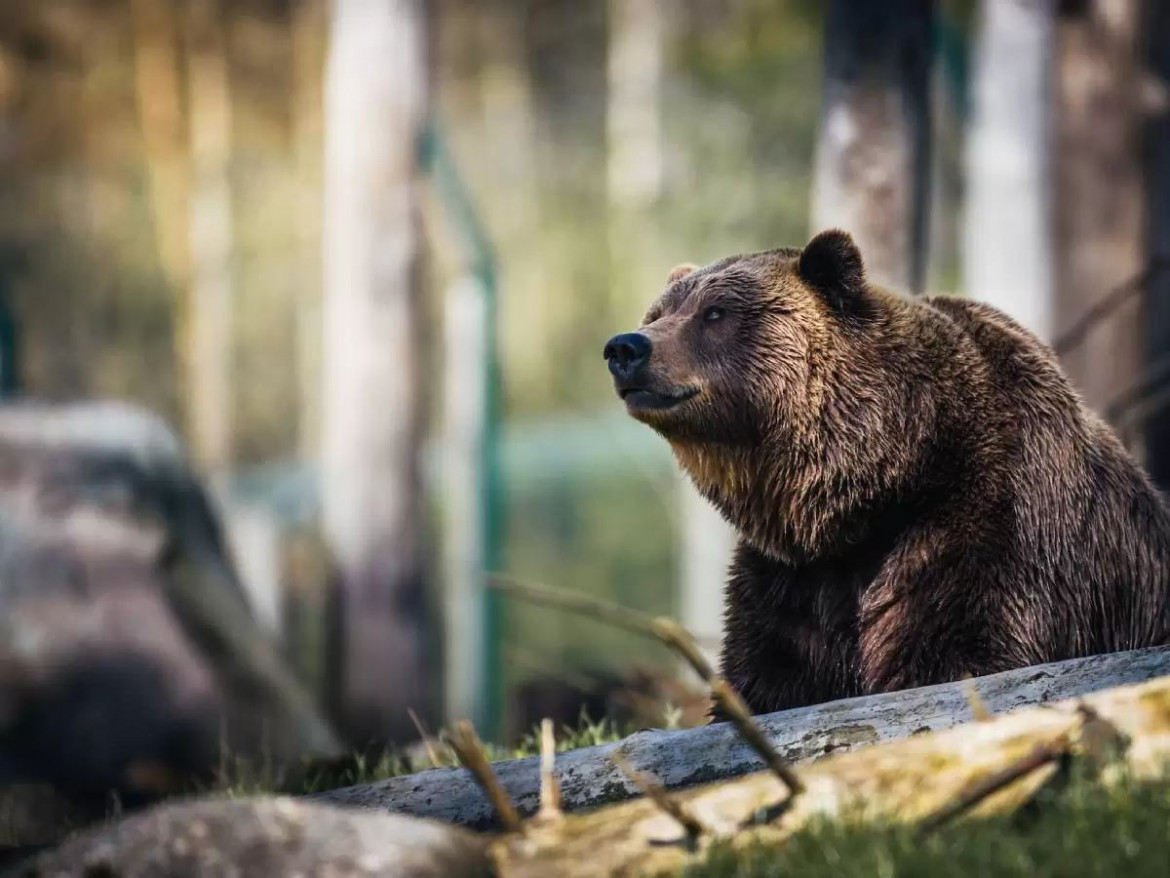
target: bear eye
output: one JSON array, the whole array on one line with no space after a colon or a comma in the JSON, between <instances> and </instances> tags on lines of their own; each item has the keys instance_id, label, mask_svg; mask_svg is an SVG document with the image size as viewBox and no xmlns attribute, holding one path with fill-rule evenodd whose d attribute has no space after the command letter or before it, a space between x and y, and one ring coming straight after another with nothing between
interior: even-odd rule
<instances>
[{"instance_id":1,"label":"bear eye","mask_svg":"<svg viewBox=\"0 0 1170 878\"><path fill-rule=\"evenodd\" d=\"M710 306L703 313L703 321L709 323L716 322L723 319L726 313L722 307L716 306Z\"/></svg>"}]
</instances>

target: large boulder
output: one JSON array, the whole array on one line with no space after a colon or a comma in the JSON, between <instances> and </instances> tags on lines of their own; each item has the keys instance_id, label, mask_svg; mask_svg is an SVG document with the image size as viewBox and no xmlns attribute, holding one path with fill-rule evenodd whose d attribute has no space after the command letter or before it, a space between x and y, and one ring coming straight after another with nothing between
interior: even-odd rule
<instances>
[{"instance_id":1,"label":"large boulder","mask_svg":"<svg viewBox=\"0 0 1170 878\"><path fill-rule=\"evenodd\" d=\"M240 759L276 767L340 756L338 741L249 609L208 494L192 473L172 432L157 418L122 404L93 403L77 405L8 404L0 406L0 780L10 783L39 781L76 800L107 801L112 791L123 805L143 802L208 779L223 761Z\"/></svg>"},{"instance_id":2,"label":"large boulder","mask_svg":"<svg viewBox=\"0 0 1170 878\"><path fill-rule=\"evenodd\" d=\"M287 798L240 800L200 800L165 804L107 826L90 830L29 861L12 872L14 878L71 878L82 875L127 878L209 878L269 878L273 876L378 876L382 878L474 878L491 875L485 836L436 822L390 814L353 811Z\"/></svg>"}]
</instances>

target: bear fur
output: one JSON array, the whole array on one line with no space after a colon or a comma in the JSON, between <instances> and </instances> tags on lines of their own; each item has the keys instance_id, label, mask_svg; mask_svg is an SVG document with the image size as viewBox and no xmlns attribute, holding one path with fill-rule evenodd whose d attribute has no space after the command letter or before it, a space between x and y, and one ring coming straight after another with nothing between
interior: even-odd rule
<instances>
[{"instance_id":1,"label":"bear fur","mask_svg":"<svg viewBox=\"0 0 1170 878\"><path fill-rule=\"evenodd\" d=\"M615 337L605 352L628 412L666 437L683 471L738 530L739 539L727 584L722 672L757 713L848 697L943 682L1057 660L1170 642L1170 515L1162 498L1107 425L1087 409L1062 372L1051 349L1006 316L985 304L954 297L904 298L867 282L859 250L847 233L829 230L804 247L733 257L695 270L677 269L637 332Z\"/></svg>"}]
</instances>

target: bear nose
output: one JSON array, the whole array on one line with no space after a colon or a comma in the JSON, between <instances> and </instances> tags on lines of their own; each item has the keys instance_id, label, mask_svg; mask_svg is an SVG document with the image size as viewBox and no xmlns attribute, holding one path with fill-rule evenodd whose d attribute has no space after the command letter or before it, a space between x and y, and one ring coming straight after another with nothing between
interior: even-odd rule
<instances>
[{"instance_id":1,"label":"bear nose","mask_svg":"<svg viewBox=\"0 0 1170 878\"><path fill-rule=\"evenodd\" d=\"M604 356L613 375L620 378L629 378L645 363L651 352L651 342L647 336L635 332L616 335L607 342L604 351Z\"/></svg>"}]
</instances>

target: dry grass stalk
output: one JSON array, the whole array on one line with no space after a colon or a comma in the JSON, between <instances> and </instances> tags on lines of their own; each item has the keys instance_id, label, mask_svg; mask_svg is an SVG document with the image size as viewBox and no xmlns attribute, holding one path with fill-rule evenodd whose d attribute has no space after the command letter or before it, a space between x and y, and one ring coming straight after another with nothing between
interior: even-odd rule
<instances>
[{"instance_id":1,"label":"dry grass stalk","mask_svg":"<svg viewBox=\"0 0 1170 878\"><path fill-rule=\"evenodd\" d=\"M524 826L510 799L492 770L485 751L470 722L464 720L456 723L449 742L461 764L468 769L482 789L494 808L500 823L506 831L520 834L524 834Z\"/></svg>"},{"instance_id":2,"label":"dry grass stalk","mask_svg":"<svg viewBox=\"0 0 1170 878\"><path fill-rule=\"evenodd\" d=\"M920 825L920 832L928 833L962 815L987 798L1044 766L1065 757L1069 752L1069 739L1065 734L1051 742L1038 745L1029 753L1001 769L977 780L952 801L935 813L924 819Z\"/></svg>"},{"instance_id":3,"label":"dry grass stalk","mask_svg":"<svg viewBox=\"0 0 1170 878\"><path fill-rule=\"evenodd\" d=\"M707 827L677 800L670 795L660 783L636 769L620 751L616 751L610 755L611 761L661 810L677 822L685 832L688 846L694 849L699 838L708 831Z\"/></svg>"},{"instance_id":4,"label":"dry grass stalk","mask_svg":"<svg viewBox=\"0 0 1170 878\"><path fill-rule=\"evenodd\" d=\"M442 767L443 763L440 757L433 738L429 734L424 724L413 708L408 708L407 712L420 737L431 766L435 768Z\"/></svg>"},{"instance_id":5,"label":"dry grass stalk","mask_svg":"<svg viewBox=\"0 0 1170 878\"><path fill-rule=\"evenodd\" d=\"M694 639L682 626L670 619L653 617L591 597L518 582L507 577L494 575L488 585L513 597L573 613L607 623L631 632L657 639L685 660L710 688L713 696L743 739L755 750L770 771L780 778L793 796L803 790L802 783L793 770L777 752L752 718L749 709L735 690L716 673L697 646Z\"/></svg>"},{"instance_id":6,"label":"dry grass stalk","mask_svg":"<svg viewBox=\"0 0 1170 878\"><path fill-rule=\"evenodd\" d=\"M973 678L969 674L964 677L963 693L973 717L977 721L984 721L990 719L993 715L980 695Z\"/></svg>"},{"instance_id":7,"label":"dry grass stalk","mask_svg":"<svg viewBox=\"0 0 1170 878\"><path fill-rule=\"evenodd\" d=\"M555 773L555 734L553 721L549 718L544 718L541 724L541 776L539 817L545 819L555 819L562 816L560 789Z\"/></svg>"}]
</instances>

